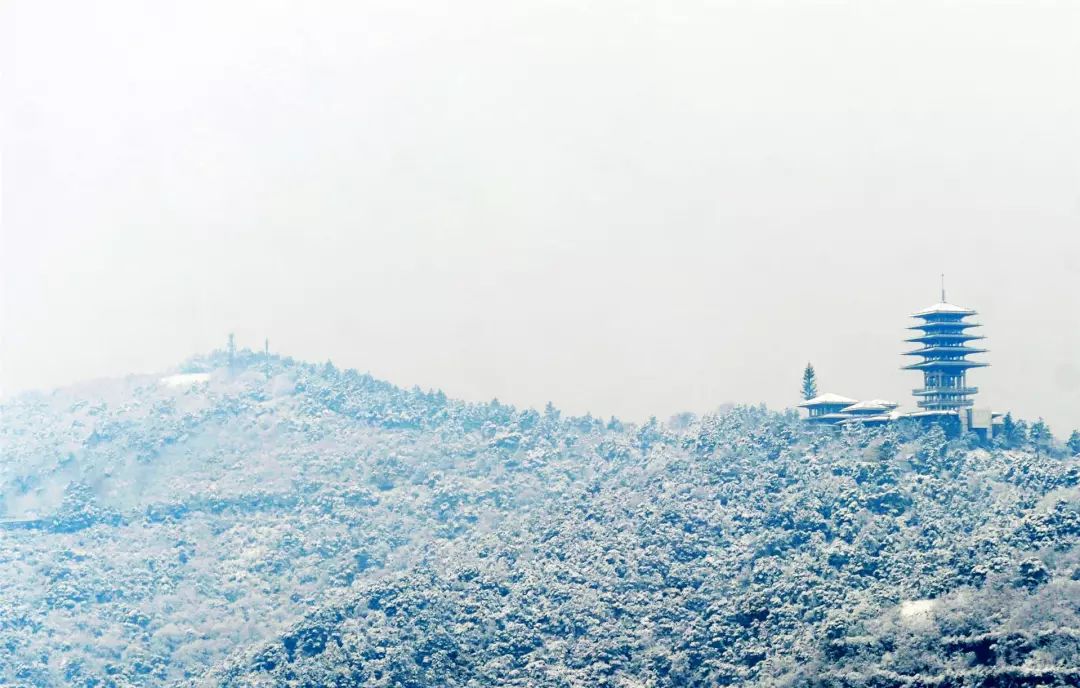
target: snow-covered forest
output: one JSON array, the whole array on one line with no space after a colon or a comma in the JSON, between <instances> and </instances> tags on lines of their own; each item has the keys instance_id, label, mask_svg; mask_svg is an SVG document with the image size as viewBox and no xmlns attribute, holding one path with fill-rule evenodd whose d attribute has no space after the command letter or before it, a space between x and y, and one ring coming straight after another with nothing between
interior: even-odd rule
<instances>
[{"instance_id":1,"label":"snow-covered forest","mask_svg":"<svg viewBox=\"0 0 1080 688\"><path fill-rule=\"evenodd\" d=\"M795 413L749 407L636 425L608 419L456 401L438 392L404 390L355 371L244 352L197 357L161 375L103 381L8 399L0 411L0 685L11 686L675 686L998 686L1080 685L1080 459L1072 448L1017 430L991 447L911 425L838 432L804 427Z\"/></svg>"}]
</instances>

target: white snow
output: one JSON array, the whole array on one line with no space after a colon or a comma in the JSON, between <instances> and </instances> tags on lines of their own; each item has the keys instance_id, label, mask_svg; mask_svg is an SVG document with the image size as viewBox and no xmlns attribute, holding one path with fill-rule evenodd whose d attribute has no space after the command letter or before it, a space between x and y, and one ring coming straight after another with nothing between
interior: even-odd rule
<instances>
[{"instance_id":1,"label":"white snow","mask_svg":"<svg viewBox=\"0 0 1080 688\"><path fill-rule=\"evenodd\" d=\"M917 628L925 627L931 624L933 620L933 612L937 600L927 599L909 600L901 602L899 611L900 617L907 625Z\"/></svg>"},{"instance_id":2,"label":"white snow","mask_svg":"<svg viewBox=\"0 0 1080 688\"><path fill-rule=\"evenodd\" d=\"M882 406L894 409L899 406L899 403L893 401L880 399L873 399L866 402L864 402L868 404Z\"/></svg>"},{"instance_id":3,"label":"white snow","mask_svg":"<svg viewBox=\"0 0 1080 688\"><path fill-rule=\"evenodd\" d=\"M813 405L826 404L855 404L857 400L848 398L834 393L825 393L798 405L801 407L808 407Z\"/></svg>"},{"instance_id":4,"label":"white snow","mask_svg":"<svg viewBox=\"0 0 1080 688\"><path fill-rule=\"evenodd\" d=\"M878 399L874 399L856 403L841 410L845 413L864 410L877 410L888 411L896 408L899 404L890 401Z\"/></svg>"},{"instance_id":5,"label":"white snow","mask_svg":"<svg viewBox=\"0 0 1080 688\"><path fill-rule=\"evenodd\" d=\"M913 318L918 316L942 313L956 313L973 314L976 312L967 308L944 302L940 302L913 314Z\"/></svg>"},{"instance_id":6,"label":"white snow","mask_svg":"<svg viewBox=\"0 0 1080 688\"><path fill-rule=\"evenodd\" d=\"M207 382L210 377L210 373L191 373L187 374L177 374L161 378L160 383L165 386L172 387L182 387Z\"/></svg>"}]
</instances>

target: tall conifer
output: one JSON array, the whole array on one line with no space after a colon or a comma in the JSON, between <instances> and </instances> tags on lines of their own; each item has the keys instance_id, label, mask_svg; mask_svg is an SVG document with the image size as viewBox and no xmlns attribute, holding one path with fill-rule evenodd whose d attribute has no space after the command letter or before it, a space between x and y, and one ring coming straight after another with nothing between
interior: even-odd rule
<instances>
[{"instance_id":1,"label":"tall conifer","mask_svg":"<svg viewBox=\"0 0 1080 688\"><path fill-rule=\"evenodd\" d=\"M818 395L816 380L816 374L812 365L809 361L804 371L802 386L802 395L805 401L812 399Z\"/></svg>"}]
</instances>

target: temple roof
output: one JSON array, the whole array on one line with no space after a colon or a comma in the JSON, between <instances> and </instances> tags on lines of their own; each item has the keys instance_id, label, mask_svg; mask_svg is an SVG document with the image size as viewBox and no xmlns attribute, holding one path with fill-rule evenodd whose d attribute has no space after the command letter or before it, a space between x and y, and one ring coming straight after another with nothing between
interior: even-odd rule
<instances>
[{"instance_id":1,"label":"temple roof","mask_svg":"<svg viewBox=\"0 0 1080 688\"><path fill-rule=\"evenodd\" d=\"M936 409L932 410L927 410L907 413L903 415L903 417L912 418L917 418L937 416L951 416L958 415L958 411L954 409Z\"/></svg>"},{"instance_id":2,"label":"temple roof","mask_svg":"<svg viewBox=\"0 0 1080 688\"><path fill-rule=\"evenodd\" d=\"M895 408L900 405L898 403L879 399L873 399L859 402L846 407L841 410L845 413L856 412L864 412L872 410L887 411Z\"/></svg>"},{"instance_id":3,"label":"temple roof","mask_svg":"<svg viewBox=\"0 0 1080 688\"><path fill-rule=\"evenodd\" d=\"M987 353L987 349L964 346L928 346L923 348L907 352L903 352L903 355L916 355L932 357L940 354L965 355L983 353Z\"/></svg>"},{"instance_id":4,"label":"temple roof","mask_svg":"<svg viewBox=\"0 0 1080 688\"><path fill-rule=\"evenodd\" d=\"M928 332L938 328L958 328L957 333L967 328L976 327L982 327L981 323L973 322L967 322L955 320L953 321L927 321L917 325L910 326L906 329L913 330L924 330Z\"/></svg>"},{"instance_id":5,"label":"temple roof","mask_svg":"<svg viewBox=\"0 0 1080 688\"><path fill-rule=\"evenodd\" d=\"M944 302L941 302L912 314L912 317L924 317L942 314L961 315L972 315L977 312L967 308Z\"/></svg>"},{"instance_id":6,"label":"temple roof","mask_svg":"<svg viewBox=\"0 0 1080 688\"><path fill-rule=\"evenodd\" d=\"M915 369L965 369L977 367L989 367L988 363L965 360L938 360L932 359L902 367L906 370Z\"/></svg>"},{"instance_id":7,"label":"temple roof","mask_svg":"<svg viewBox=\"0 0 1080 688\"><path fill-rule=\"evenodd\" d=\"M801 408L807 408L819 406L834 405L849 405L857 403L857 400L848 398L843 396L831 393L824 393L797 406Z\"/></svg>"},{"instance_id":8,"label":"temple roof","mask_svg":"<svg viewBox=\"0 0 1080 688\"><path fill-rule=\"evenodd\" d=\"M955 332L951 333L926 333L918 337L911 338L904 340L905 342L916 343L923 343L948 341L965 342L975 340L985 339L986 337L979 335L969 334L961 332Z\"/></svg>"}]
</instances>

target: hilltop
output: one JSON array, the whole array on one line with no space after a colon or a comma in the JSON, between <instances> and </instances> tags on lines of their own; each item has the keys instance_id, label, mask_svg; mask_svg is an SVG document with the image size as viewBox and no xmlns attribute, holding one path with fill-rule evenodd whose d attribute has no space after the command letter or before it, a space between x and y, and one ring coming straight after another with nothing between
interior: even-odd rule
<instances>
[{"instance_id":1,"label":"hilltop","mask_svg":"<svg viewBox=\"0 0 1080 688\"><path fill-rule=\"evenodd\" d=\"M1080 680L1080 487L1080 459L1065 454L986 446L908 424L838 433L805 427L794 413L747 406L708 416L636 425L491 403L472 405L419 389L405 390L353 371L281 358L242 352L231 362L220 352L190 360L177 370L17 397L0 407L0 580L0 684L25 686L296 685L308 686L1071 685Z\"/></svg>"}]
</instances>

